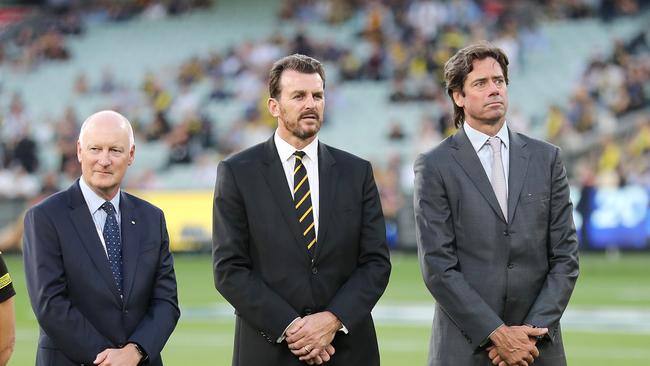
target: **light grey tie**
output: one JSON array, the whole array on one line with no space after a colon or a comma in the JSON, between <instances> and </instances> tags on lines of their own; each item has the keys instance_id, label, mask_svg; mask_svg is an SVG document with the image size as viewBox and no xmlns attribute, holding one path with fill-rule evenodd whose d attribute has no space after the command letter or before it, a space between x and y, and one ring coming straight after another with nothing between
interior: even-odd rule
<instances>
[{"instance_id":1,"label":"light grey tie","mask_svg":"<svg viewBox=\"0 0 650 366\"><path fill-rule=\"evenodd\" d=\"M492 151L491 183L497 199L505 218L507 219L507 190L504 169L501 154L501 141L499 137L494 136L489 138L488 141Z\"/></svg>"}]
</instances>

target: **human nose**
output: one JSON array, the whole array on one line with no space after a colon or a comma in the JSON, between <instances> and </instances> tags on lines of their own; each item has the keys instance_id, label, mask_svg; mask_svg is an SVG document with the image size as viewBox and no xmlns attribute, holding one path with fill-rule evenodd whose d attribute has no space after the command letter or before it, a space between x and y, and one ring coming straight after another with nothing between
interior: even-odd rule
<instances>
[{"instance_id":1,"label":"human nose","mask_svg":"<svg viewBox=\"0 0 650 366\"><path fill-rule=\"evenodd\" d=\"M103 166L107 166L111 164L111 162L108 151L102 151L99 156L98 163Z\"/></svg>"},{"instance_id":2,"label":"human nose","mask_svg":"<svg viewBox=\"0 0 650 366\"><path fill-rule=\"evenodd\" d=\"M489 89L490 95L494 95L499 94L501 93L502 87L500 83L499 82L491 81L489 83Z\"/></svg>"},{"instance_id":3,"label":"human nose","mask_svg":"<svg viewBox=\"0 0 650 366\"><path fill-rule=\"evenodd\" d=\"M305 108L308 109L314 109L316 104L314 97L310 95L308 95L305 99Z\"/></svg>"}]
</instances>

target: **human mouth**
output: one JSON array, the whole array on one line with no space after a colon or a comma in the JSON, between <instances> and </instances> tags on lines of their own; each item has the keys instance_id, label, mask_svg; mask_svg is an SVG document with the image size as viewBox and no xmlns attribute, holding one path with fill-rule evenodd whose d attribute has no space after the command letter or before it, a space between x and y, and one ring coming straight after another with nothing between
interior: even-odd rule
<instances>
[{"instance_id":1,"label":"human mouth","mask_svg":"<svg viewBox=\"0 0 650 366\"><path fill-rule=\"evenodd\" d=\"M301 117L301 119L310 119L317 120L318 118L318 116L314 114L306 114Z\"/></svg>"}]
</instances>

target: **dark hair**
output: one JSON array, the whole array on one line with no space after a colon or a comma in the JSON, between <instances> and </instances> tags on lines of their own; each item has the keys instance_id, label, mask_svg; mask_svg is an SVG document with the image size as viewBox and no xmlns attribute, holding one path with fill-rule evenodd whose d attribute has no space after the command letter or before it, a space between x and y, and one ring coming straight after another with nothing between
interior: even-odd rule
<instances>
[{"instance_id":1,"label":"dark hair","mask_svg":"<svg viewBox=\"0 0 650 366\"><path fill-rule=\"evenodd\" d=\"M444 75L447 92L454 106L454 113L453 120L456 128L461 128L465 118L463 108L457 106L453 98L453 92L457 91L464 95L463 88L467 76L473 69L473 62L476 60L482 60L489 57L494 58L500 65L507 85L509 81L508 76L508 67L509 62L505 53L499 48L494 46L487 42L483 41L466 47L461 49L447 61L444 67Z\"/></svg>"},{"instance_id":2,"label":"dark hair","mask_svg":"<svg viewBox=\"0 0 650 366\"><path fill-rule=\"evenodd\" d=\"M275 62L272 67L269 74L269 94L271 98L278 98L281 93L280 80L282 73L286 70L293 70L302 73L309 74L318 73L323 81L323 87L325 83L325 71L323 65L316 59L300 54L294 54L285 57Z\"/></svg>"}]
</instances>

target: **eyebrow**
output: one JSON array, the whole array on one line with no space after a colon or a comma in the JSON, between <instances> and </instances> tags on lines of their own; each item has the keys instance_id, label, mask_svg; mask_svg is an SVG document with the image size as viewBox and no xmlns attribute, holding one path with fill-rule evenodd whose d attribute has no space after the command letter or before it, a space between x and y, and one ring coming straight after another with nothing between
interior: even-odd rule
<instances>
[{"instance_id":1,"label":"eyebrow","mask_svg":"<svg viewBox=\"0 0 650 366\"><path fill-rule=\"evenodd\" d=\"M301 95L306 94L309 92L306 90L295 90L290 93L290 95ZM320 95L324 94L324 92L323 90L320 90L311 92L313 95Z\"/></svg>"},{"instance_id":2,"label":"eyebrow","mask_svg":"<svg viewBox=\"0 0 650 366\"><path fill-rule=\"evenodd\" d=\"M498 79L505 80L505 77L502 75L498 75L496 76L486 77L482 77L474 80L470 82L473 84L480 81L486 81L489 79Z\"/></svg>"}]
</instances>

